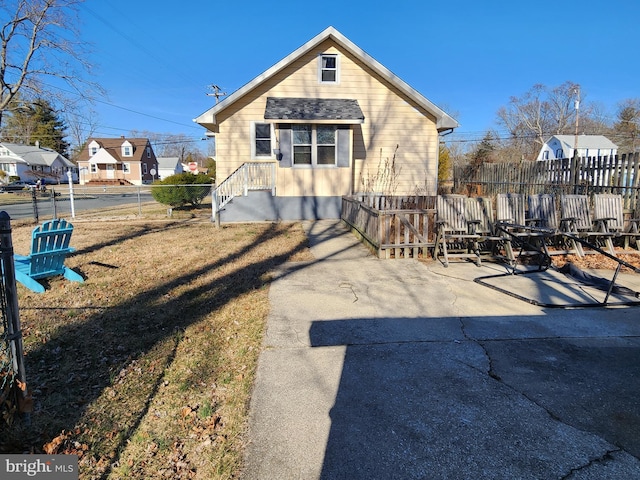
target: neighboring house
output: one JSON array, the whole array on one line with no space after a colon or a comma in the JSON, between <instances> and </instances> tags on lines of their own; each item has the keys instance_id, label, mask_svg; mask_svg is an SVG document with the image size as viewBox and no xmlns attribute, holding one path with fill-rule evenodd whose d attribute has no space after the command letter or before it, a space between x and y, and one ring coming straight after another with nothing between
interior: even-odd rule
<instances>
[{"instance_id":1,"label":"neighboring house","mask_svg":"<svg viewBox=\"0 0 640 480\"><path fill-rule=\"evenodd\" d=\"M600 135L578 135L577 141L578 153L578 157L593 157L616 156L618 146L604 136ZM566 158L573 158L576 139L576 135L555 135L546 141L538 155L537 160L546 160Z\"/></svg>"},{"instance_id":2,"label":"neighboring house","mask_svg":"<svg viewBox=\"0 0 640 480\"><path fill-rule=\"evenodd\" d=\"M340 216L342 196L362 191L397 195L420 194L434 195L437 191L439 135L458 127L456 121L333 28L329 27L318 35L194 120L215 136L218 191L224 193L223 201L232 200L220 213L222 221L321 218L336 218Z\"/></svg>"},{"instance_id":3,"label":"neighboring house","mask_svg":"<svg viewBox=\"0 0 640 480\"><path fill-rule=\"evenodd\" d=\"M158 175L160 180L163 180L168 177L176 174L183 173L184 171L183 165L180 161L179 157L157 157L158 169Z\"/></svg>"},{"instance_id":4,"label":"neighboring house","mask_svg":"<svg viewBox=\"0 0 640 480\"><path fill-rule=\"evenodd\" d=\"M158 177L158 165L156 157L150 142L147 138L126 138L122 136L118 138L90 138L78 157L78 166L80 170L80 184L119 185L138 185L150 183Z\"/></svg>"},{"instance_id":5,"label":"neighboring house","mask_svg":"<svg viewBox=\"0 0 640 480\"><path fill-rule=\"evenodd\" d=\"M73 180L77 182L78 176L77 166L57 152L47 148L41 148L36 142L35 146L6 143L0 143L0 170L6 171L5 182L8 183L10 177L18 177L22 180L30 180L35 182L39 179L46 184L53 184L68 181L67 171L71 171Z\"/></svg>"}]
</instances>

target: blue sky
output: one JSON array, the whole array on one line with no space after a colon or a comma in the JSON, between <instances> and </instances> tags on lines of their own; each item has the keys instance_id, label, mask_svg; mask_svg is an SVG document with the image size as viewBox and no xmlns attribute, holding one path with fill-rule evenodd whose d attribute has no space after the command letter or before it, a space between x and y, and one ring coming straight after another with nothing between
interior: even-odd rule
<instances>
[{"instance_id":1,"label":"blue sky","mask_svg":"<svg viewBox=\"0 0 640 480\"><path fill-rule=\"evenodd\" d=\"M185 134L198 140L205 131L191 120L214 105L214 98L207 95L209 85L217 84L230 94L331 25L438 106L454 116L461 125L453 138L466 142L480 139L488 129L496 129L496 111L514 96L520 96L538 83L556 87L568 80L580 84L583 100L598 103L613 118L617 102L629 98L640 98L639 38L637 34L640 3L632 0L519 2L511 0L459 1L446 2L429 0L390 1L326 0L316 3L282 0L278 2L243 0L216 3L209 0L185 0L181 2L155 2L144 0L88 0L81 8L83 38L94 45L91 60L97 71L94 79L106 89L108 96L94 107L98 115L97 136L120 136L134 129L164 133Z\"/></svg>"}]
</instances>

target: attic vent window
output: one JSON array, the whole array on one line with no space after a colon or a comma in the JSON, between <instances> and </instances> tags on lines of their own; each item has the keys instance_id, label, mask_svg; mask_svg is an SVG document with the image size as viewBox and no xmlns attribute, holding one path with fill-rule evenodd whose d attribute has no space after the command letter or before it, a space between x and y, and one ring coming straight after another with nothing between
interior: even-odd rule
<instances>
[{"instance_id":1,"label":"attic vent window","mask_svg":"<svg viewBox=\"0 0 640 480\"><path fill-rule=\"evenodd\" d=\"M338 55L321 54L319 58L319 79L320 83L337 83L339 78L338 71Z\"/></svg>"}]
</instances>

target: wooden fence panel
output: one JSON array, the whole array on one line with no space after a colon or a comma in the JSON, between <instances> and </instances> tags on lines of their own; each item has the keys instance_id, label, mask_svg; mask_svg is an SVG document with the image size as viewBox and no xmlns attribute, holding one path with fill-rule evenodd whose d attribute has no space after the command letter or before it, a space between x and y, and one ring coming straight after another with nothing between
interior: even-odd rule
<instances>
[{"instance_id":1,"label":"wooden fence panel","mask_svg":"<svg viewBox=\"0 0 640 480\"><path fill-rule=\"evenodd\" d=\"M342 220L351 226L352 230L365 240L376 253L379 258L417 258L421 255L428 256L428 249L435 245L435 233L433 228L435 213L435 197L428 196L409 196L389 197L370 195L357 195L342 198Z\"/></svg>"},{"instance_id":2,"label":"wooden fence panel","mask_svg":"<svg viewBox=\"0 0 640 480\"><path fill-rule=\"evenodd\" d=\"M575 167L572 159L564 159L540 161L525 161L517 163L508 162L485 164L478 166L454 166L454 193L462 193L489 196L494 196L499 193L539 194L550 193L558 195L564 193L571 194L576 193L592 195L596 193L608 193L619 194L623 196L625 210L640 212L640 152L606 157L587 157L576 159Z\"/></svg>"}]
</instances>

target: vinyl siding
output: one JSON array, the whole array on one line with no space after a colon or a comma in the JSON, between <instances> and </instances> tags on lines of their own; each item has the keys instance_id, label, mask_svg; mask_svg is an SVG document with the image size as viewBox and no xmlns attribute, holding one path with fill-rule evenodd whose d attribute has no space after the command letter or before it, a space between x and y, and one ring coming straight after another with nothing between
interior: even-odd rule
<instances>
[{"instance_id":1,"label":"vinyl siding","mask_svg":"<svg viewBox=\"0 0 640 480\"><path fill-rule=\"evenodd\" d=\"M395 90L385 79L377 77L369 68L347 53L338 50L327 41L276 74L217 115L218 131L216 137L218 180L224 179L243 163L250 160L251 122L263 120L267 97L305 97L357 99L365 117L364 123L352 126L352 168L277 168L277 194L287 196L310 195L322 196L343 195L362 190L377 175L379 167L395 156L397 176L392 187L394 191L385 193L410 194L418 190L424 193L435 193L436 186L438 137L434 118L428 113L421 110L407 98ZM318 79L318 55L322 53L335 53L340 55L339 84L319 84Z\"/></svg>"}]
</instances>

